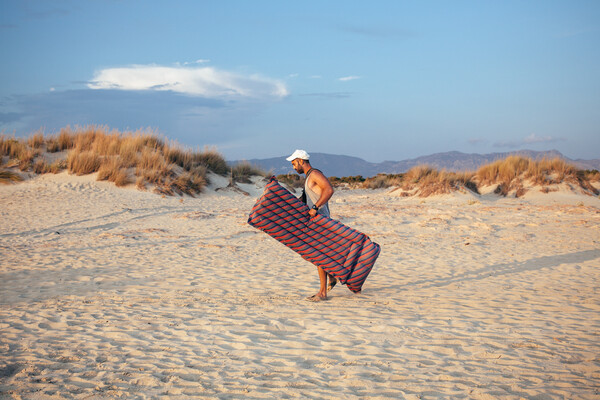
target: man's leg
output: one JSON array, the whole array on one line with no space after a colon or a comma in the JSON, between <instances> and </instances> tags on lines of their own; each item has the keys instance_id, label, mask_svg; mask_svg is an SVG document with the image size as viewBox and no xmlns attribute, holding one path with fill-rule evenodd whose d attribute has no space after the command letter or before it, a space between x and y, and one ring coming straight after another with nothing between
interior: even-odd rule
<instances>
[{"instance_id":1,"label":"man's leg","mask_svg":"<svg viewBox=\"0 0 600 400\"><path fill-rule=\"evenodd\" d=\"M327 296L327 274L321 267L317 266L320 284L320 289L318 293L320 296L326 298Z\"/></svg>"},{"instance_id":2,"label":"man's leg","mask_svg":"<svg viewBox=\"0 0 600 400\"><path fill-rule=\"evenodd\" d=\"M320 289L318 293L306 299L312 301L317 301L326 300L327 298L327 274L321 267L317 266L320 284Z\"/></svg>"},{"instance_id":3,"label":"man's leg","mask_svg":"<svg viewBox=\"0 0 600 400\"><path fill-rule=\"evenodd\" d=\"M331 274L328 273L327 275L329 283L328 282L327 291L333 290L332 289L336 286L337 282L337 278Z\"/></svg>"}]
</instances>

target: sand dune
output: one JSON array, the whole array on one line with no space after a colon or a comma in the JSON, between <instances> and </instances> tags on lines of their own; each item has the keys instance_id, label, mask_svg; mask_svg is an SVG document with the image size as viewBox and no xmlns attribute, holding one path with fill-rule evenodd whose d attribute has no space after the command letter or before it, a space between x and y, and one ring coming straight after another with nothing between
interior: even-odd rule
<instances>
[{"instance_id":1,"label":"sand dune","mask_svg":"<svg viewBox=\"0 0 600 400\"><path fill-rule=\"evenodd\" d=\"M41 176L21 184L0 186L0 398L44 399L63 398L210 398L415 399L419 398L518 399L598 398L600 387L600 269L600 199L560 192L517 199L455 194L424 199L400 197L386 191L337 191L331 206L334 217L367 234L382 246L382 253L359 296L342 287L335 287L328 302L312 303L303 300L318 289L316 268L245 221L263 183L240 185L249 195L214 189L227 183L214 177L211 189L197 198L164 197L64 173Z\"/></svg>"}]
</instances>

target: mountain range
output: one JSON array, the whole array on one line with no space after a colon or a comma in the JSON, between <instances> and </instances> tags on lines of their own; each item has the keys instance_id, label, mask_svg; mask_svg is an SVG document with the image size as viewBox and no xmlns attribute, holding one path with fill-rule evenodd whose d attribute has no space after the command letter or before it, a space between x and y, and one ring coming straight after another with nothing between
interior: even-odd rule
<instances>
[{"instance_id":1,"label":"mountain range","mask_svg":"<svg viewBox=\"0 0 600 400\"><path fill-rule=\"evenodd\" d=\"M518 155L538 160L544 158L552 159L559 157L581 169L593 169L600 170L600 159L586 160L576 159L578 160L569 159L557 150L543 151L521 150L514 152L479 154L471 154L455 151L433 154L400 161L385 161L378 163L369 162L357 157L322 153L312 153L310 160L313 167L320 169L326 176L333 177L357 176L370 177L381 173L394 174L403 173L416 166L423 165L428 165L440 170L445 169L449 171L474 171L484 165L511 155ZM295 173L290 164L286 159L287 155L279 157L262 159L251 159L247 161L275 175ZM233 165L242 161L232 161Z\"/></svg>"}]
</instances>

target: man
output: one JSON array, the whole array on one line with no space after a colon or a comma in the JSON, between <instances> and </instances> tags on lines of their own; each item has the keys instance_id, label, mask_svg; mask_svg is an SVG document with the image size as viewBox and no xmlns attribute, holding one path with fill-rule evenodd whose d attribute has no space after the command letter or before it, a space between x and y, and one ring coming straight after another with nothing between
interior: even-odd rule
<instances>
[{"instance_id":1,"label":"man","mask_svg":"<svg viewBox=\"0 0 600 400\"><path fill-rule=\"evenodd\" d=\"M312 167L309 161L309 154L303 150L297 150L285 160L292 162L293 167L298 174L306 174L304 189L306 196L306 203L310 209L309 214L312 219L318 213L330 218L328 202L334 191L328 179L324 176L322 172ZM333 276L325 272L321 267L317 266L320 283L320 288L318 293L306 299L310 301L322 301L327 299L327 291L331 290L337 283L337 279ZM327 285L327 278L329 278L329 285Z\"/></svg>"}]
</instances>

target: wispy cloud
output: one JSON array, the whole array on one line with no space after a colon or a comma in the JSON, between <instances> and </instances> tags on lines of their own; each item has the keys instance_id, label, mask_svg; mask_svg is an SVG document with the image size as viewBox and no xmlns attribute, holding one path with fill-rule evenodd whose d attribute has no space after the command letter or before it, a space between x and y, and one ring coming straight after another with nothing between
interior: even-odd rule
<instances>
[{"instance_id":1,"label":"wispy cloud","mask_svg":"<svg viewBox=\"0 0 600 400\"><path fill-rule=\"evenodd\" d=\"M346 77L341 77L337 79L340 81L349 81L353 80L360 79L360 76L344 76Z\"/></svg>"},{"instance_id":2,"label":"wispy cloud","mask_svg":"<svg viewBox=\"0 0 600 400\"><path fill-rule=\"evenodd\" d=\"M87 84L90 89L106 89L132 91L148 90L153 91L169 91L194 96L220 99L235 98L277 99L286 97L289 93L284 83L278 80L262 77L258 75L243 75L222 70L211 67L194 67L147 65L134 65L125 67L104 69L97 72L92 81Z\"/></svg>"},{"instance_id":3,"label":"wispy cloud","mask_svg":"<svg viewBox=\"0 0 600 400\"><path fill-rule=\"evenodd\" d=\"M527 145L544 144L554 143L566 140L564 138L560 138L549 136L539 136L535 134L532 134L520 140L500 141L494 143L494 147L517 148Z\"/></svg>"}]
</instances>

